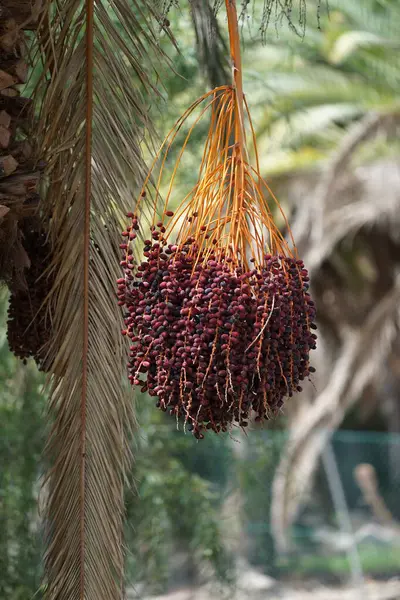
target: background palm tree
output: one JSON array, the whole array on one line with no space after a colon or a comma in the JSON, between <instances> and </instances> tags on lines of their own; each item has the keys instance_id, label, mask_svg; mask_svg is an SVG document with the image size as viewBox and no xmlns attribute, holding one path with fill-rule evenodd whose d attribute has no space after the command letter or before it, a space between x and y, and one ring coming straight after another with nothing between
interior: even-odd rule
<instances>
[{"instance_id":1,"label":"background palm tree","mask_svg":"<svg viewBox=\"0 0 400 600\"><path fill-rule=\"evenodd\" d=\"M398 134L400 119L398 88L400 76L398 49L400 13L397 3L380 4L373 1L351 5L333 0L330 4L330 21L322 20L322 31L308 29L307 35L291 61L286 60L291 51L284 30L275 45L260 49L259 54L273 74L267 78L269 102L260 106L257 123L265 170L270 174L271 184L292 210L291 224L299 250L312 274L313 292L318 308L320 340L317 356L317 374L313 382L288 408L290 437L276 472L273 492L271 521L279 548L287 550L290 528L311 489L311 480L326 442L358 401L372 413L389 381L397 388L398 324L399 291L397 275L399 256L397 228L400 194L398 163ZM400 431L396 394L390 393L382 409L391 431ZM266 89L261 81L257 87Z\"/></svg>"}]
</instances>

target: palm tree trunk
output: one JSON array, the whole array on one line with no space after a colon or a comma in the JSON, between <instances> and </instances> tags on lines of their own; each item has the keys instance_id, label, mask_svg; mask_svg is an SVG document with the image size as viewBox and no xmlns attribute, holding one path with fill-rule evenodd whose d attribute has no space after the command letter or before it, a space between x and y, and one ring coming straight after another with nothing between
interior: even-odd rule
<instances>
[{"instance_id":1,"label":"palm tree trunk","mask_svg":"<svg viewBox=\"0 0 400 600\"><path fill-rule=\"evenodd\" d=\"M19 284L25 267L29 266L29 258L22 243L21 220L32 213L38 205L38 189L40 178L40 166L35 165L32 159L32 147L28 134L28 125L33 116L32 101L28 98L20 95L20 86L26 83L29 69L28 60L28 46L27 31L35 29L39 18L40 4L23 1L6 0L2 2L0 10L0 279L9 283Z\"/></svg>"}]
</instances>

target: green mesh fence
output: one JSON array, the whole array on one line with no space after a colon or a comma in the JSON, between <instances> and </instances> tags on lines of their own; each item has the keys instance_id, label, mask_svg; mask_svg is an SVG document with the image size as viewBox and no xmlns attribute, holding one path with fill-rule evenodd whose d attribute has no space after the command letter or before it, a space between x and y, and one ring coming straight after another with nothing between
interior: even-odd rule
<instances>
[{"instance_id":1,"label":"green mesh fence","mask_svg":"<svg viewBox=\"0 0 400 600\"><path fill-rule=\"evenodd\" d=\"M340 580L358 576L392 577L400 575L400 479L399 475L400 453L400 435L373 432L341 431L334 434L328 447L330 459L321 461L307 499L290 531L291 551L284 557L277 555L272 535L270 516L272 483L279 460L287 440L286 433L270 431L254 431L242 443L243 447L234 453L234 470L231 465L225 467L234 475L231 481L232 490L240 496L241 539L235 550L243 553L248 561L272 575L279 577L293 576ZM376 493L382 514L376 514L355 478L355 468L363 464L371 465L367 468L374 473L377 485ZM204 448L198 451L206 454L208 450ZM221 463L221 473L225 469Z\"/></svg>"},{"instance_id":2,"label":"green mesh fence","mask_svg":"<svg viewBox=\"0 0 400 600\"><path fill-rule=\"evenodd\" d=\"M399 475L400 453L400 435L373 432L339 431L333 435L329 447L336 478L331 482L334 472L327 473L325 461L321 461L307 499L289 533L292 542L290 552L284 556L277 555L273 538L270 517L272 484L281 455L287 441L287 434L281 431L255 430L245 436L235 433L231 436L207 436L200 444L179 432L175 433L179 442L178 456L188 471L197 475L209 483L218 507L222 535L225 543L232 553L243 558L252 565L275 577L320 578L324 580L345 581L361 573L365 576L388 577L400 575L400 538L396 530L396 522L400 522L400 480ZM387 512L392 515L392 523L382 525L367 502L353 474L358 464L372 465L377 481L379 494Z\"/></svg>"}]
</instances>

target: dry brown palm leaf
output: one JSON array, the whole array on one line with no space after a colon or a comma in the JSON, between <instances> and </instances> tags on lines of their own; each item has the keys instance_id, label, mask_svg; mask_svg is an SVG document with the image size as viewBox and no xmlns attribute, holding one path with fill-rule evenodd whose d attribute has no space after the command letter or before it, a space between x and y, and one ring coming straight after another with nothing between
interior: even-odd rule
<instances>
[{"instance_id":1,"label":"dry brown palm leaf","mask_svg":"<svg viewBox=\"0 0 400 600\"><path fill-rule=\"evenodd\" d=\"M123 595L123 491L126 469L129 463L129 435L133 418L131 400L124 386L126 351L120 336L121 316L115 299L115 281L119 273L119 236L121 215L131 208L136 186L140 183L145 169L139 145L150 129L147 93L156 94L152 79L157 67L149 61L152 55L157 63L162 57L156 35L159 25L150 0L62 0L47 3L40 31L40 55L44 73L35 93L40 115L37 156L45 157L47 164L47 183L42 206L53 248L52 270L55 282L49 295L48 308L52 330L48 360L51 365L49 410L52 427L47 452L51 467L47 479L45 580L47 598L61 600L116 600Z\"/></svg>"},{"instance_id":2,"label":"dry brown palm leaf","mask_svg":"<svg viewBox=\"0 0 400 600\"><path fill-rule=\"evenodd\" d=\"M340 159L346 147L349 154L370 135L375 135L378 126L386 124L386 119L367 119L346 138L348 142L336 156L335 163L337 167L330 168L331 176L336 172L337 179L327 187L323 216L323 235L302 240L309 245L307 251L303 250L314 276L313 291L317 302L320 328L320 342L314 361L317 371L313 387L308 387L299 401L290 403L290 440L276 474L274 489L273 520L278 547L283 550L288 548L288 530L312 485L312 477L324 446L328 438L341 423L346 413L357 401L364 400L366 387L375 390L385 376L383 365L392 351L392 345L396 315L388 315L387 324L373 334L368 333L374 313L377 319L392 294L398 294L393 287L397 266L400 180L398 165L394 160L383 160L364 166L359 166L349 175L346 160ZM355 275L354 265L342 260L343 243L350 242L355 258L362 248L368 248L369 277L365 278L362 286L350 287L349 280ZM312 219L312 209L314 205L311 200L306 211L308 232L318 223ZM363 347L368 350L366 359L355 362L354 358ZM354 382L364 381L357 389ZM314 182L310 182L310 192Z\"/></svg>"},{"instance_id":3,"label":"dry brown palm leaf","mask_svg":"<svg viewBox=\"0 0 400 600\"><path fill-rule=\"evenodd\" d=\"M398 161L392 160L384 160L357 169L354 173L350 185L337 188L331 206L325 208L325 213L321 220L321 229L305 254L310 264L310 270L315 273L332 253L339 242L346 238L352 238L363 228L381 227L390 237L397 238L398 234L400 199L398 194L400 189L400 174ZM346 194L347 190L351 194Z\"/></svg>"},{"instance_id":4,"label":"dry brown palm leaf","mask_svg":"<svg viewBox=\"0 0 400 600\"><path fill-rule=\"evenodd\" d=\"M385 209L391 212L391 207L386 204L382 205L382 191L379 189L380 202L376 202L375 194L378 190L370 190L371 186L366 186L359 202L356 194L353 198L342 189L345 177L349 172L349 166L354 155L361 146L375 137L379 133L396 138L400 124L400 114L397 108L391 111L380 113L367 113L364 118L354 124L345 135L341 143L328 162L307 204L292 228L300 249L306 253L310 271L317 269L329 254L338 241L347 235L350 231L354 231L366 224L371 224L378 220L380 215L384 217L386 213ZM396 173L391 173L390 176L396 178ZM390 190L390 185L386 184L385 188ZM385 191L386 196L391 196Z\"/></svg>"}]
</instances>

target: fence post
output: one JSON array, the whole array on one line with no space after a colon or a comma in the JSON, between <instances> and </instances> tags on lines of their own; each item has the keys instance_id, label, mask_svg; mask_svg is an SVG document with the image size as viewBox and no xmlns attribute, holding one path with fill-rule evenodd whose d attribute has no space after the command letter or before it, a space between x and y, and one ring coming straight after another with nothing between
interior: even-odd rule
<instances>
[{"instance_id":1,"label":"fence post","mask_svg":"<svg viewBox=\"0 0 400 600\"><path fill-rule=\"evenodd\" d=\"M323 465L327 476L328 484L341 531L348 534L351 538L351 545L347 551L348 558L350 565L353 584L359 588L359 594L360 600L365 591L365 581L360 558L350 518L349 512L341 479L331 442L329 441L324 450L322 456Z\"/></svg>"}]
</instances>

